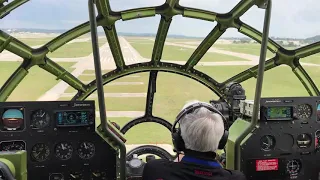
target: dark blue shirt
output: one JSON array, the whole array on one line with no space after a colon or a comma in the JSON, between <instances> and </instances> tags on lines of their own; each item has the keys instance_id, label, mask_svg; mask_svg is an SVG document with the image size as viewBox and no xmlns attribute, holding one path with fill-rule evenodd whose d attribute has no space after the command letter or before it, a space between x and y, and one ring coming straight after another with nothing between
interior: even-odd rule
<instances>
[{"instance_id":1,"label":"dark blue shirt","mask_svg":"<svg viewBox=\"0 0 320 180\"><path fill-rule=\"evenodd\" d=\"M145 165L143 175L143 180L246 180L245 175L239 171L235 171L229 170L222 168L218 162L214 161L208 161L194 158L190 157L185 157L179 162L173 162L166 160L161 159L155 160L150 161Z\"/></svg>"}]
</instances>

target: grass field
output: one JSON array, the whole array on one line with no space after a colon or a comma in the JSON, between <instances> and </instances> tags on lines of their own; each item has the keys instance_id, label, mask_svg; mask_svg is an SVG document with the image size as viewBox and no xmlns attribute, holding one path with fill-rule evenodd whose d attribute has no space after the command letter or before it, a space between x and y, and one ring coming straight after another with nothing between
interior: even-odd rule
<instances>
[{"instance_id":1,"label":"grass field","mask_svg":"<svg viewBox=\"0 0 320 180\"><path fill-rule=\"evenodd\" d=\"M261 45L259 44L214 44L213 47L216 48L223 50L231 51L232 52L237 52L242 53L255 55L259 56L260 55L260 51ZM268 49L267 56L269 59L275 55L270 51Z\"/></svg>"},{"instance_id":2,"label":"grass field","mask_svg":"<svg viewBox=\"0 0 320 180\"><path fill-rule=\"evenodd\" d=\"M48 42L54 38L19 38L19 40L26 44L30 46L37 46L46 44Z\"/></svg>"},{"instance_id":3,"label":"grass field","mask_svg":"<svg viewBox=\"0 0 320 180\"><path fill-rule=\"evenodd\" d=\"M71 58L84 57L90 55L92 52L92 45L91 41L86 41L88 42L77 42L69 44L67 44L63 46L59 49L53 52L48 54L48 57L53 58ZM99 45L100 47L106 43L108 41L105 39L100 39L99 41Z\"/></svg>"},{"instance_id":4,"label":"grass field","mask_svg":"<svg viewBox=\"0 0 320 180\"><path fill-rule=\"evenodd\" d=\"M166 60L183 61L187 61L190 57L194 51L194 49L188 48L184 48L176 46L166 45L164 48L163 52L162 59ZM246 59L244 59L232 56L215 53L210 53L210 52L205 54L203 58L202 57L201 62L208 61L214 62L214 61L218 62L223 61L246 61ZM151 59L152 55L153 46L153 42L150 41L149 43L133 42L129 43L141 54L142 57L146 58Z\"/></svg>"},{"instance_id":5,"label":"grass field","mask_svg":"<svg viewBox=\"0 0 320 180\"><path fill-rule=\"evenodd\" d=\"M222 44L216 43L212 47L223 50L248 54L259 56L260 52L261 45L252 43L248 44ZM154 42L150 40L151 38L129 38L128 40L132 46L136 48L143 57L147 58L151 58ZM163 59L173 58L173 60L184 60L190 57L194 50L195 49L188 49L182 53L180 47L172 46L165 46L168 47L164 49ZM245 60L240 58L235 58L231 56L227 56L219 54L211 53L216 55L214 56L208 55L208 52L201 61L222 61L241 60ZM180 39L168 38L165 42L178 43L183 44L191 42L200 43L203 39ZM302 62L309 63L320 64L320 55L317 54L312 56L307 57L300 60ZM267 52L267 59L271 58L275 56L269 49ZM290 49L296 49L291 47L284 47ZM197 46L197 44L191 44L189 45Z\"/></svg>"},{"instance_id":6,"label":"grass field","mask_svg":"<svg viewBox=\"0 0 320 180\"><path fill-rule=\"evenodd\" d=\"M300 62L311 63L316 64L320 64L320 55L318 54L317 54L304 58L300 59Z\"/></svg>"},{"instance_id":7,"label":"grass field","mask_svg":"<svg viewBox=\"0 0 320 180\"><path fill-rule=\"evenodd\" d=\"M8 101L34 101L55 85L58 82L54 76L42 69L36 66L30 69L28 74L25 78L16 88L10 96L9 95ZM5 82L11 75L19 66L22 62L0 62L0 86L2 86ZM71 66L75 63L59 63L59 65L63 67L69 71L73 71L72 70Z\"/></svg>"}]
</instances>

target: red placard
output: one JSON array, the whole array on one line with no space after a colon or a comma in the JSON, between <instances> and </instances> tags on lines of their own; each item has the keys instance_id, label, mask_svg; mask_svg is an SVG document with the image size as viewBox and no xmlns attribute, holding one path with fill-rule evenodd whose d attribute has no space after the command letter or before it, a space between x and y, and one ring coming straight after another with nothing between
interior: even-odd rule
<instances>
[{"instance_id":1,"label":"red placard","mask_svg":"<svg viewBox=\"0 0 320 180\"><path fill-rule=\"evenodd\" d=\"M256 160L256 171L274 171L278 170L279 166L279 164L278 159L267 159L263 160Z\"/></svg>"}]
</instances>

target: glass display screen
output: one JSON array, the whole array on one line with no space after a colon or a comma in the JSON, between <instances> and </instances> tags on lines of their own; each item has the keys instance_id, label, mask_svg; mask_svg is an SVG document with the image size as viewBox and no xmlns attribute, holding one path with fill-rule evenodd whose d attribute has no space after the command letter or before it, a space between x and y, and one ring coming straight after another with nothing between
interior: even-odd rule
<instances>
[{"instance_id":1,"label":"glass display screen","mask_svg":"<svg viewBox=\"0 0 320 180\"><path fill-rule=\"evenodd\" d=\"M317 121L320 121L320 104L318 104L317 107Z\"/></svg>"},{"instance_id":2,"label":"glass display screen","mask_svg":"<svg viewBox=\"0 0 320 180\"><path fill-rule=\"evenodd\" d=\"M58 111L60 112L56 112L55 116L56 118L56 122L57 126L85 126L93 124L92 113L88 111Z\"/></svg>"},{"instance_id":3,"label":"glass display screen","mask_svg":"<svg viewBox=\"0 0 320 180\"><path fill-rule=\"evenodd\" d=\"M279 107L268 107L267 110L267 119L270 120L288 120L292 119L293 109L292 107L281 107L277 106Z\"/></svg>"}]
</instances>

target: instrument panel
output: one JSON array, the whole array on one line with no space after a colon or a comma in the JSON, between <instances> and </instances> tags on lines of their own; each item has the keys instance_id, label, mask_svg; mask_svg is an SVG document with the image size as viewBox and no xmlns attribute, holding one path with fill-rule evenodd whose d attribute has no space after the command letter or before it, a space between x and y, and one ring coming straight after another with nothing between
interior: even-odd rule
<instances>
[{"instance_id":1,"label":"instrument panel","mask_svg":"<svg viewBox=\"0 0 320 180\"><path fill-rule=\"evenodd\" d=\"M286 97L284 98L261 98L260 105L260 117L258 127L242 146L241 156L242 160L241 169L246 174L248 179L257 179L264 180L271 179L276 180L280 179L288 180L295 179L299 180L312 179L318 179L320 172L320 167L317 162L320 162L320 147L319 143L320 137L320 97Z\"/></svg>"},{"instance_id":2,"label":"instrument panel","mask_svg":"<svg viewBox=\"0 0 320 180\"><path fill-rule=\"evenodd\" d=\"M0 102L0 151L5 151L26 150L28 154L27 161L28 179L37 180L77 180L88 179L93 180L112 179L116 179L116 153L95 131L96 126L95 119L95 105L94 101L79 101L73 102L54 101L50 102Z\"/></svg>"}]
</instances>

